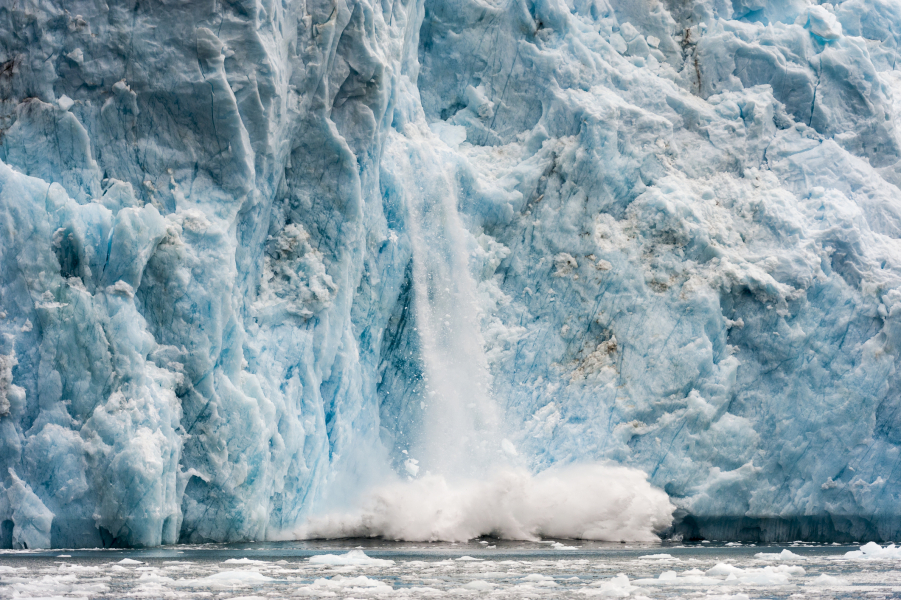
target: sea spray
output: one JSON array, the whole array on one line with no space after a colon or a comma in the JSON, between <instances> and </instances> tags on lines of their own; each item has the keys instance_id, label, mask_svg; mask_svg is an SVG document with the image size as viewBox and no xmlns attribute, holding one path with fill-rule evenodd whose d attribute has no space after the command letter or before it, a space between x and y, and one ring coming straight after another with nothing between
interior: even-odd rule
<instances>
[{"instance_id":1,"label":"sea spray","mask_svg":"<svg viewBox=\"0 0 901 600\"><path fill-rule=\"evenodd\" d=\"M298 533L305 538L375 537L408 541L464 541L483 535L490 535L504 539L534 540L542 537L571 538L611 541L653 541L660 539L654 534L670 525L673 508L665 492L651 486L641 471L619 466L595 464L577 464L550 468L534 476L524 469L499 468L485 478L452 478L431 474L409 481L398 481L373 489L359 510L326 515L312 520Z\"/></svg>"}]
</instances>

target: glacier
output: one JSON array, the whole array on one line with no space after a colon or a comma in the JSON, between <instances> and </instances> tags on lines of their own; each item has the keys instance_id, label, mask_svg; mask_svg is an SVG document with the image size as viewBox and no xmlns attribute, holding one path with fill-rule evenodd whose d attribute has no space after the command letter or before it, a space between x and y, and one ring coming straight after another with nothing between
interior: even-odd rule
<instances>
[{"instance_id":1,"label":"glacier","mask_svg":"<svg viewBox=\"0 0 901 600\"><path fill-rule=\"evenodd\" d=\"M901 5L890 0L488 0L22 0L0 3L0 548L98 547L257 540L362 531L350 521L323 526L374 488L387 512L352 517L382 524L363 533L428 538L403 521L418 507L404 490L420 491L441 510L455 493L477 506L506 480L524 490L557 473L576 473L560 489L597 500L597 514L616 521L606 494L637 506L636 530L689 539L884 541L901 538L901 374L901 70L897 70ZM498 524L463 515L463 537L498 532ZM510 535L568 535L584 530L567 523ZM470 484L445 493L436 473L470 478ZM492 481L495 464L512 464L504 481Z\"/></svg>"}]
</instances>

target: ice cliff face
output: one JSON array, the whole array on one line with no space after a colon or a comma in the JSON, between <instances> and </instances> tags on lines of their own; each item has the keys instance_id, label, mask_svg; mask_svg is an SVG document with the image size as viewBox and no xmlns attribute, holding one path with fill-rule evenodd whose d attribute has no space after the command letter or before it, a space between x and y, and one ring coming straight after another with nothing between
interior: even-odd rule
<instances>
[{"instance_id":1,"label":"ice cliff face","mask_svg":"<svg viewBox=\"0 0 901 600\"><path fill-rule=\"evenodd\" d=\"M897 71L901 6L888 0L815 5L805 0L640 1L592 0L233 0L122 2L62 0L5 2L0 13L0 545L19 547L127 545L282 537L323 506L336 506L395 469L415 477L417 440L434 433L422 421L435 392L426 327L464 330L448 348L473 363L448 379L491 393L501 406L507 445L534 471L569 462L608 460L644 470L679 508L674 534L727 538L897 539L901 532L899 452L901 445L901 71ZM462 256L473 285L452 284Z\"/></svg>"}]
</instances>

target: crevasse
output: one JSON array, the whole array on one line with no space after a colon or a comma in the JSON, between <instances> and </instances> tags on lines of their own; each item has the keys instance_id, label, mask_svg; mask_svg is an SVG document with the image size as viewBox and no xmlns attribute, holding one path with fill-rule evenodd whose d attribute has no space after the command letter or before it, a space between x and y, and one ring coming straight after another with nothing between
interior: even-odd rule
<instances>
[{"instance_id":1,"label":"crevasse","mask_svg":"<svg viewBox=\"0 0 901 600\"><path fill-rule=\"evenodd\" d=\"M350 508L362 491L401 475L432 486L410 461L430 434L429 393L435 391L424 349L446 330L467 329L446 348L467 373L485 374L467 388L489 392L521 467L535 473L606 461L641 471L679 508L669 534L720 539L897 540L901 390L898 369L901 309L901 77L896 70L901 9L895 2L580 0L209 0L181 3L22 0L0 6L0 546L36 548L272 539L289 535L321 512ZM473 301L465 306L421 284L458 273L463 259L471 279L443 287Z\"/></svg>"}]
</instances>

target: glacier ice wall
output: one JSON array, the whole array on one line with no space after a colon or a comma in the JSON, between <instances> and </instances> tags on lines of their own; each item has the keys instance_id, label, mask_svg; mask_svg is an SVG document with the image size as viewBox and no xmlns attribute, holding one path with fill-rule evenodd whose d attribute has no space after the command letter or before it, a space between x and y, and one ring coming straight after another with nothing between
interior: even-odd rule
<instances>
[{"instance_id":1,"label":"glacier ice wall","mask_svg":"<svg viewBox=\"0 0 901 600\"><path fill-rule=\"evenodd\" d=\"M680 509L675 533L719 538L896 539L900 534L901 382L897 368L901 338L901 76L896 69L901 7L888 0L849 0L835 4L766 0L211 0L191 1L22 0L0 6L0 545L17 547L130 545L274 538L322 508L340 506L365 487L401 471L422 437L429 390L415 305L415 254L450 247L468 258L480 310L475 314L493 395L502 405L507 435L533 472L572 462L607 460L644 470ZM439 217L426 231L411 229L411 215L429 206L435 186L451 187L466 235L451 236Z\"/></svg>"}]
</instances>

